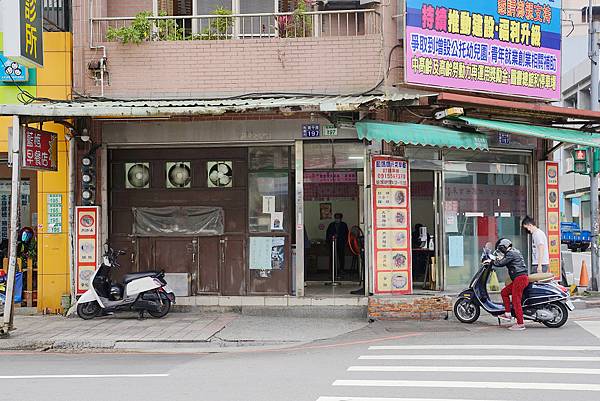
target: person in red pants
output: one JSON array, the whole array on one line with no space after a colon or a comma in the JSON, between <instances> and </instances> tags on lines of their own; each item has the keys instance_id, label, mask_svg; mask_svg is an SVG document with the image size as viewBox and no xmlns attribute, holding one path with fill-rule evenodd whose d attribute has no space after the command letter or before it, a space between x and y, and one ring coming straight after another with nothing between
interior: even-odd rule
<instances>
[{"instance_id":1,"label":"person in red pants","mask_svg":"<svg viewBox=\"0 0 600 401\"><path fill-rule=\"evenodd\" d=\"M492 261L493 265L497 267L506 267L512 282L502 289L501 294L505 308L505 313L501 318L508 320L512 320L511 311L511 302L510 298L512 295L512 304L515 312L517 323L508 329L517 331L525 329L522 306L522 295L524 290L528 284L528 270L521 252L517 249L513 248L511 241L505 238L501 238L496 244L496 250L499 256L503 256Z\"/></svg>"}]
</instances>

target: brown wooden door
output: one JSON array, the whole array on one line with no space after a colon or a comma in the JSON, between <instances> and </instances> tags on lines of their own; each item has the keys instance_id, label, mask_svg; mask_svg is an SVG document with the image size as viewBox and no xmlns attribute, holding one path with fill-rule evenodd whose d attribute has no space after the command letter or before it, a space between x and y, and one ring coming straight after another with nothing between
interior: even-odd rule
<instances>
[{"instance_id":1,"label":"brown wooden door","mask_svg":"<svg viewBox=\"0 0 600 401\"><path fill-rule=\"evenodd\" d=\"M246 295L246 282L245 278L246 272L246 260L245 255L246 251L245 240L245 236L225 236L220 239L221 258L220 291L222 295Z\"/></svg>"},{"instance_id":2,"label":"brown wooden door","mask_svg":"<svg viewBox=\"0 0 600 401\"><path fill-rule=\"evenodd\" d=\"M158 271L163 270L169 273L188 273L193 279L196 275L198 270L198 240L194 237L158 237L154 238L137 238L135 242L137 242L135 259L137 262L137 270L141 271L154 270ZM196 290L192 279L193 287L192 291Z\"/></svg>"},{"instance_id":3,"label":"brown wooden door","mask_svg":"<svg viewBox=\"0 0 600 401\"><path fill-rule=\"evenodd\" d=\"M213 294L219 294L219 276L221 261L221 250L220 237L200 237L198 240L198 255L199 263L197 277L193 277L193 284L195 281L196 287L196 293Z\"/></svg>"},{"instance_id":4,"label":"brown wooden door","mask_svg":"<svg viewBox=\"0 0 600 401\"><path fill-rule=\"evenodd\" d=\"M154 239L154 245L155 265L157 270L161 269L171 273L187 273L192 274L197 271L197 265L198 261L196 247L197 241L195 237L170 238L168 237L158 237Z\"/></svg>"}]
</instances>

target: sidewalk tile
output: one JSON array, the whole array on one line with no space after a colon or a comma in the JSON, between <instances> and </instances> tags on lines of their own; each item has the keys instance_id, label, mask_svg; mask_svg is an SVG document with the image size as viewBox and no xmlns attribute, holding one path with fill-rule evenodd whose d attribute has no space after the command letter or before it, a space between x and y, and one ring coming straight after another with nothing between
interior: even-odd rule
<instances>
[{"instance_id":1,"label":"sidewalk tile","mask_svg":"<svg viewBox=\"0 0 600 401\"><path fill-rule=\"evenodd\" d=\"M218 302L219 302L219 306L241 306L242 304L242 297L240 296L220 296Z\"/></svg>"},{"instance_id":2,"label":"sidewalk tile","mask_svg":"<svg viewBox=\"0 0 600 401\"><path fill-rule=\"evenodd\" d=\"M289 297L288 301L288 305L291 306L311 306L312 304L312 300L311 298L301 297Z\"/></svg>"},{"instance_id":3,"label":"sidewalk tile","mask_svg":"<svg viewBox=\"0 0 600 401\"><path fill-rule=\"evenodd\" d=\"M288 304L288 297L265 297L265 306L287 306Z\"/></svg>"},{"instance_id":4,"label":"sidewalk tile","mask_svg":"<svg viewBox=\"0 0 600 401\"><path fill-rule=\"evenodd\" d=\"M334 305L337 306L358 306L359 297L337 297L335 298L334 299Z\"/></svg>"},{"instance_id":5,"label":"sidewalk tile","mask_svg":"<svg viewBox=\"0 0 600 401\"><path fill-rule=\"evenodd\" d=\"M195 299L195 305L200 306L218 306L219 304L219 297L217 296L196 296Z\"/></svg>"},{"instance_id":6,"label":"sidewalk tile","mask_svg":"<svg viewBox=\"0 0 600 401\"><path fill-rule=\"evenodd\" d=\"M265 304L265 297L259 296L248 296L246 297L242 297L242 306L264 306Z\"/></svg>"}]
</instances>

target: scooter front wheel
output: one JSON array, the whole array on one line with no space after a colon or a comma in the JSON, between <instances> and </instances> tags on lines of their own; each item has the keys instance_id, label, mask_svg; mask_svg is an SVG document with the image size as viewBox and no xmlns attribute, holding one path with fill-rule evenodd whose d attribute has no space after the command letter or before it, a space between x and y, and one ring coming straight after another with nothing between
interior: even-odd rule
<instances>
[{"instance_id":1,"label":"scooter front wheel","mask_svg":"<svg viewBox=\"0 0 600 401\"><path fill-rule=\"evenodd\" d=\"M471 324L478 320L480 313L480 309L479 305L468 299L462 298L455 302L454 307L454 314L459 321L463 323Z\"/></svg>"},{"instance_id":2,"label":"scooter front wheel","mask_svg":"<svg viewBox=\"0 0 600 401\"><path fill-rule=\"evenodd\" d=\"M77 305L77 313L79 317L85 320L89 320L97 316L101 312L101 308L97 301L89 302Z\"/></svg>"}]
</instances>

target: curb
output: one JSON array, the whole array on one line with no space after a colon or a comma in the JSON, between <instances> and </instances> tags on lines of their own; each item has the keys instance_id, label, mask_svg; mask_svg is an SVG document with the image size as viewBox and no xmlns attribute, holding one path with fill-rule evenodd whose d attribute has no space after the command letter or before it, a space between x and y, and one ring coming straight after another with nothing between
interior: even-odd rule
<instances>
[{"instance_id":1,"label":"curb","mask_svg":"<svg viewBox=\"0 0 600 401\"><path fill-rule=\"evenodd\" d=\"M52 351L63 352L88 352L103 351L107 352L170 353L223 353L240 352L240 350L258 350L281 349L303 345L307 341L267 341L263 340L251 341L224 341L220 340L212 341L137 341L102 340L79 341L75 340L59 340L55 341L43 340L22 340L9 338L0 341L0 356L3 351L21 351L48 352Z\"/></svg>"},{"instance_id":2,"label":"curb","mask_svg":"<svg viewBox=\"0 0 600 401\"><path fill-rule=\"evenodd\" d=\"M573 300L573 304L575 305L576 309L585 309L600 308L600 299L591 300L587 300L582 298L577 298Z\"/></svg>"}]
</instances>

